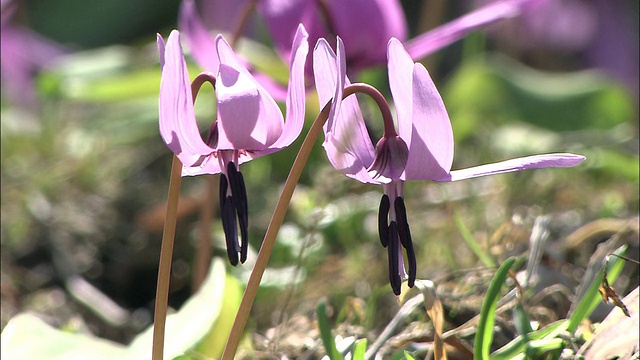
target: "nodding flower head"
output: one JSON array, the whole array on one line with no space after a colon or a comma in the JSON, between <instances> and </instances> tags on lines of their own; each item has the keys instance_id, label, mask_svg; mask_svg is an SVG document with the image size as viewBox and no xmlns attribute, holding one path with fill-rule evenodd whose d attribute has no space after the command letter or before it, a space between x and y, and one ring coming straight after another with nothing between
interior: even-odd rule
<instances>
[{"instance_id":1,"label":"nodding flower head","mask_svg":"<svg viewBox=\"0 0 640 360\"><path fill-rule=\"evenodd\" d=\"M368 171L373 179L377 179L386 178L390 180L398 180L404 171L407 163L409 153L407 145L403 139L397 135L392 137L388 137L384 136L380 139L375 148L375 155L373 164L369 167Z\"/></svg>"},{"instance_id":2,"label":"nodding flower head","mask_svg":"<svg viewBox=\"0 0 640 360\"><path fill-rule=\"evenodd\" d=\"M280 150L290 145L300 134L304 120L305 104L304 67L308 50L307 33L301 24L293 41L290 63L290 77L286 100L287 106L286 121L274 99L255 79L236 55L222 36L215 38L215 54L218 65L214 72L201 73L191 84L180 42L179 31L172 31L165 46L163 38L158 34L158 46L162 71L159 105L159 121L161 138L183 163L182 176L221 173L220 189L221 214L230 262L235 265L246 260L248 245L248 207L244 179L238 168L242 163ZM217 118L212 124L206 142L202 137L196 121L193 104L199 88L205 81L214 84L217 104ZM238 226L240 230L241 243L238 240Z\"/></svg>"},{"instance_id":3,"label":"nodding flower head","mask_svg":"<svg viewBox=\"0 0 640 360\"><path fill-rule=\"evenodd\" d=\"M393 38L389 41L387 50L389 82L397 114L397 135L392 121L385 118L385 134L374 149L366 128L357 100L352 96L343 97L346 91L353 88L346 75L345 51L344 46L338 37L335 54L324 39L319 40L314 51L314 67L315 79L320 105L332 101L331 110L324 130L325 136L324 147L328 157L333 166L347 176L362 182L383 185L384 194L380 203L378 227L381 244L388 249L390 283L395 294L399 296L403 277L408 280L408 285L413 287L417 274L417 265L405 205L403 190L405 180L428 180L440 182L449 182L483 176L537 168L558 167L572 167L585 160L583 156L565 153L537 155L452 171L454 143L451 123L442 99L424 66L413 61L399 40ZM405 271L405 256L408 269L408 275Z\"/></svg>"}]
</instances>

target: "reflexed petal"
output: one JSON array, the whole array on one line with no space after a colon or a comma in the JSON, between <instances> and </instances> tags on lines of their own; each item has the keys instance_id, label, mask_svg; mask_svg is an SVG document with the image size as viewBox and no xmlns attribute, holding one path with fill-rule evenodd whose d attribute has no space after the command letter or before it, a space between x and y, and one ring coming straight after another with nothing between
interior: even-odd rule
<instances>
[{"instance_id":1,"label":"reflexed petal","mask_svg":"<svg viewBox=\"0 0 640 360\"><path fill-rule=\"evenodd\" d=\"M330 161L335 167L346 175L362 182L373 183L380 183L369 176L366 171L373 162L375 153L355 96L351 96L341 101L334 101L328 120L324 127L325 133L325 139L324 146ZM314 72L317 90L320 104L324 105L332 98L341 99L344 87L350 84L346 74L346 65L344 59L344 48L342 41L338 38L338 54L336 55L324 39L319 40L314 51Z\"/></svg>"},{"instance_id":2,"label":"reflexed petal","mask_svg":"<svg viewBox=\"0 0 640 360\"><path fill-rule=\"evenodd\" d=\"M431 180L445 175L450 169L452 163L454 146L453 141L453 134L449 118L444 103L426 69L420 64L415 64L402 45L397 39L390 39L388 46L388 53L389 81L398 117L398 134L407 144L409 148L409 156L402 180Z\"/></svg>"},{"instance_id":3,"label":"reflexed petal","mask_svg":"<svg viewBox=\"0 0 640 360\"><path fill-rule=\"evenodd\" d=\"M384 179L374 180L367 170L370 164L365 164L361 159L344 147L340 141L336 140L332 133L325 133L325 141L323 144L328 158L333 167L349 177L364 183L369 183L380 184L384 182L388 182L388 179Z\"/></svg>"},{"instance_id":4,"label":"reflexed petal","mask_svg":"<svg viewBox=\"0 0 640 360\"><path fill-rule=\"evenodd\" d=\"M462 38L469 32L487 25L495 21L516 16L520 14L525 7L541 0L504 0L490 4L430 31L407 42L407 49L412 58L418 60Z\"/></svg>"},{"instance_id":5,"label":"reflexed petal","mask_svg":"<svg viewBox=\"0 0 640 360\"><path fill-rule=\"evenodd\" d=\"M420 64L416 64L414 68L413 91L413 99L412 128L409 144L409 156L403 177L404 180L432 180L446 175L451 168L454 154L454 139L450 120L443 102L437 90L426 69ZM404 138L404 129L400 129L400 136Z\"/></svg>"},{"instance_id":6,"label":"reflexed petal","mask_svg":"<svg viewBox=\"0 0 640 360\"><path fill-rule=\"evenodd\" d=\"M300 24L296 33L292 46L292 53L290 61L290 74L286 102L286 119L281 136L271 147L274 148L281 148L289 146L299 135L304 124L306 95L304 69L309 47L308 42L308 35L303 25Z\"/></svg>"},{"instance_id":7,"label":"reflexed petal","mask_svg":"<svg viewBox=\"0 0 640 360\"><path fill-rule=\"evenodd\" d=\"M212 154L205 157L202 161L198 166L183 166L182 171L182 176L194 176L206 174L217 174L222 172L218 159Z\"/></svg>"},{"instance_id":8,"label":"reflexed petal","mask_svg":"<svg viewBox=\"0 0 640 360\"><path fill-rule=\"evenodd\" d=\"M461 180L483 176L492 175L511 172L530 169L557 167L573 167L585 160L585 156L565 153L557 153L555 154L549 154L537 155L513 159L495 163L483 165L465 169L451 171L450 175L434 180L444 182Z\"/></svg>"},{"instance_id":9,"label":"reflexed petal","mask_svg":"<svg viewBox=\"0 0 640 360\"><path fill-rule=\"evenodd\" d=\"M276 81L271 77L265 74L255 71L251 67L247 66L248 69L252 69L252 74L257 82L278 102L285 102L287 98L287 89L283 85Z\"/></svg>"},{"instance_id":10,"label":"reflexed petal","mask_svg":"<svg viewBox=\"0 0 640 360\"><path fill-rule=\"evenodd\" d=\"M338 66L342 59L338 59L328 43L323 37L317 41L313 54L313 65L316 88L319 100L319 104L321 108L334 98L342 98L342 94L344 89L344 80L346 76L346 66ZM339 102L333 102L331 105L331 111L328 118L323 127L326 133L329 129L333 129L336 108L340 106Z\"/></svg>"},{"instance_id":11,"label":"reflexed petal","mask_svg":"<svg viewBox=\"0 0 640 360\"><path fill-rule=\"evenodd\" d=\"M160 68L162 72L165 62L164 56L165 58L165 44L163 38L158 32L157 37L157 44L159 56Z\"/></svg>"},{"instance_id":12,"label":"reflexed petal","mask_svg":"<svg viewBox=\"0 0 640 360\"><path fill-rule=\"evenodd\" d=\"M217 33L231 33L237 29L238 23L244 15L248 5L252 0L196 0L197 8L204 24L206 24ZM243 25L243 34L253 34L255 31L252 18L249 22Z\"/></svg>"},{"instance_id":13,"label":"reflexed petal","mask_svg":"<svg viewBox=\"0 0 640 360\"><path fill-rule=\"evenodd\" d=\"M192 57L201 68L214 73L218 73L219 62L214 39L204 25L202 20L198 14L193 0L185 0L182 5L179 17L179 27L185 36ZM268 92L273 98L279 101L285 101L287 92L285 88L270 77L260 73L255 73L254 77ZM244 59L239 59L245 67L250 68L250 64ZM224 7L231 7L235 9L238 5L230 5L224 4Z\"/></svg>"},{"instance_id":14,"label":"reflexed petal","mask_svg":"<svg viewBox=\"0 0 640 360\"><path fill-rule=\"evenodd\" d=\"M180 29L185 36L191 55L200 67L215 74L218 70L219 63L215 43L199 16L195 4L193 0L185 0L182 4L178 20Z\"/></svg>"},{"instance_id":15,"label":"reflexed petal","mask_svg":"<svg viewBox=\"0 0 640 360\"><path fill-rule=\"evenodd\" d=\"M244 66L222 36L217 36L216 42L220 64L219 76L216 85L216 94L218 102L218 113L219 131L218 150L228 149L265 150L279 138L282 132L284 121L281 111L274 100L263 87L256 82L254 78Z\"/></svg>"},{"instance_id":16,"label":"reflexed petal","mask_svg":"<svg viewBox=\"0 0 640 360\"><path fill-rule=\"evenodd\" d=\"M162 68L159 103L159 122L161 135L165 143L178 157L184 165L189 166L201 160L202 156L208 155L214 150L205 144L201 137L195 118L189 76L180 45L179 32L174 30L170 35L165 46L160 35L158 39L158 46L160 53Z\"/></svg>"},{"instance_id":17,"label":"reflexed petal","mask_svg":"<svg viewBox=\"0 0 640 360\"><path fill-rule=\"evenodd\" d=\"M263 0L258 2L258 10L262 16L266 24L276 49L284 58L289 58L292 49L290 48L296 29L301 22L303 24L313 40L327 35L319 18L316 1L302 0Z\"/></svg>"},{"instance_id":18,"label":"reflexed petal","mask_svg":"<svg viewBox=\"0 0 640 360\"><path fill-rule=\"evenodd\" d=\"M340 35L349 50L347 62L352 66L359 67L382 63L385 61L385 49L379 45L386 43L390 38L394 37L404 40L408 31L404 13L398 0L330 0L325 3L330 16L332 31Z\"/></svg>"},{"instance_id":19,"label":"reflexed petal","mask_svg":"<svg viewBox=\"0 0 640 360\"><path fill-rule=\"evenodd\" d=\"M408 55L402 44L398 39L393 38L388 41L387 51L389 83L397 114L398 128L401 137L408 143L410 142L413 105L412 87L414 62Z\"/></svg>"}]
</instances>

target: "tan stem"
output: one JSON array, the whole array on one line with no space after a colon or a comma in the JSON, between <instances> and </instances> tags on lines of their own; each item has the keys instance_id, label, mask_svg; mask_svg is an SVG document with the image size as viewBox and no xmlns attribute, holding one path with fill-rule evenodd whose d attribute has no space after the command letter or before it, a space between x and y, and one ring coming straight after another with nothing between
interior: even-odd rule
<instances>
[{"instance_id":1,"label":"tan stem","mask_svg":"<svg viewBox=\"0 0 640 360\"><path fill-rule=\"evenodd\" d=\"M257 0L250 0L244 7L241 12L239 20L237 21L237 25L232 35L231 47L235 49L238 41L242 35L246 24L256 6Z\"/></svg>"},{"instance_id":2,"label":"tan stem","mask_svg":"<svg viewBox=\"0 0 640 360\"><path fill-rule=\"evenodd\" d=\"M282 223L292 196L306 162L328 116L331 103L328 103L313 123L298 153L284 186L283 190L272 217L256 260L255 265L250 277L236 317L227 343L223 353L222 359L230 360L234 357L240 340L248 319L262 276L266 267L274 245L276 237Z\"/></svg>"},{"instance_id":3,"label":"tan stem","mask_svg":"<svg viewBox=\"0 0 640 360\"><path fill-rule=\"evenodd\" d=\"M170 278L170 274L174 244L176 224L177 220L177 211L181 181L181 175L182 165L175 154L173 158L169 185L167 205L160 256L154 314L152 356L152 360L163 360L164 339Z\"/></svg>"},{"instance_id":4,"label":"tan stem","mask_svg":"<svg viewBox=\"0 0 640 360\"><path fill-rule=\"evenodd\" d=\"M221 360L232 360L235 355L252 307L263 275L275 243L276 237L282 224L294 191L314 145L328 117L332 102L328 102L324 107L311 126L298 153L288 176L266 232L253 269L248 282L226 345ZM343 99L355 93L364 93L378 99L377 94L384 99L376 89L366 84L353 84L345 88ZM387 102L381 103L376 100L386 120L391 119L391 115Z\"/></svg>"}]
</instances>

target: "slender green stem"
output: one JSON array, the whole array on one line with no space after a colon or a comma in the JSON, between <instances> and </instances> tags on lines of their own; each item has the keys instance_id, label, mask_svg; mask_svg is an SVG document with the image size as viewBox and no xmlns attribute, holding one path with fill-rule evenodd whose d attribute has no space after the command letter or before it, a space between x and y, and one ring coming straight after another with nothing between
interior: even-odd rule
<instances>
[{"instance_id":1,"label":"slender green stem","mask_svg":"<svg viewBox=\"0 0 640 360\"><path fill-rule=\"evenodd\" d=\"M166 213L161 248L155 304L153 332L152 360L163 360L164 339L167 309L168 305L168 297L171 265L174 245L175 233L177 218L177 211L181 181L181 175L182 165L175 154L172 163Z\"/></svg>"}]
</instances>

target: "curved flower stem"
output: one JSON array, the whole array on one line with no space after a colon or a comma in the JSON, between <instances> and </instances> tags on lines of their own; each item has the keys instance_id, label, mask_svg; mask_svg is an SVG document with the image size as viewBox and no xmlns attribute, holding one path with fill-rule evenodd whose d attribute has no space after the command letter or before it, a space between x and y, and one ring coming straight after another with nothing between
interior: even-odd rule
<instances>
[{"instance_id":1,"label":"curved flower stem","mask_svg":"<svg viewBox=\"0 0 640 360\"><path fill-rule=\"evenodd\" d=\"M203 72L199 74L194 79L191 84L192 96L194 104L199 91L202 86L205 82L209 82L215 88L216 83L216 79L215 75L211 72Z\"/></svg>"},{"instance_id":2,"label":"curved flower stem","mask_svg":"<svg viewBox=\"0 0 640 360\"><path fill-rule=\"evenodd\" d=\"M388 103L382 94L374 87L365 83L355 83L348 86L344 89L343 99L355 93L362 93L371 97L376 103L381 111L384 125L384 137L393 137L397 136L393 119Z\"/></svg>"},{"instance_id":3,"label":"curved flower stem","mask_svg":"<svg viewBox=\"0 0 640 360\"><path fill-rule=\"evenodd\" d=\"M162 240L158 274L157 289L155 303L153 333L152 360L163 360L164 339L167 309L168 305L168 297L171 265L174 245L175 232L177 219L177 211L181 181L181 175L182 165L175 154L173 157L168 194L167 206Z\"/></svg>"},{"instance_id":4,"label":"curved flower stem","mask_svg":"<svg viewBox=\"0 0 640 360\"><path fill-rule=\"evenodd\" d=\"M292 196L312 149L328 118L332 103L328 102L314 121L298 153L288 176L266 232L253 269L249 279L237 314L222 356L222 360L229 360L233 359L244 330L262 278L275 243L276 237L282 224ZM344 91L343 99L355 93L364 93L374 98L380 108L385 120L385 134L389 131L396 134L388 104L382 95L372 86L360 82L346 87ZM390 120L391 129L386 129Z\"/></svg>"}]
</instances>

